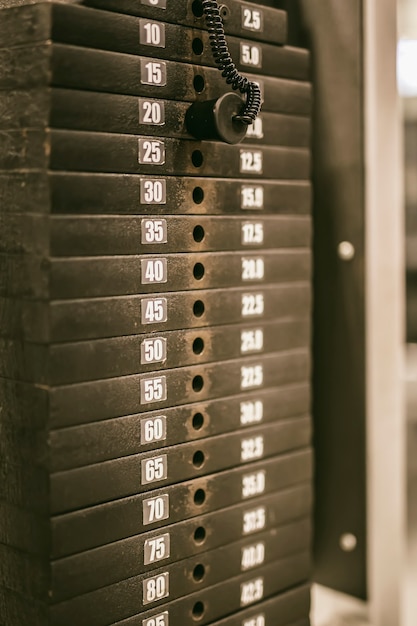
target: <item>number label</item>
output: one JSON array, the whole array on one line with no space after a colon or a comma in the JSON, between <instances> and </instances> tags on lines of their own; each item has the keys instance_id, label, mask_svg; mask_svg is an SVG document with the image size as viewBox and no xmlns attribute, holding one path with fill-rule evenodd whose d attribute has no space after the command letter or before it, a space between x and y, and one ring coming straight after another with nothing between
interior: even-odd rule
<instances>
[{"instance_id":1,"label":"number label","mask_svg":"<svg viewBox=\"0 0 417 626\"><path fill-rule=\"evenodd\" d=\"M253 209L263 209L264 205L264 190L262 186L257 186L241 185L241 208L250 210Z\"/></svg>"},{"instance_id":2,"label":"number label","mask_svg":"<svg viewBox=\"0 0 417 626\"><path fill-rule=\"evenodd\" d=\"M263 418L263 402L259 400L255 401L248 401L240 403L240 424L245 425L262 422Z\"/></svg>"},{"instance_id":3,"label":"number label","mask_svg":"<svg viewBox=\"0 0 417 626\"><path fill-rule=\"evenodd\" d=\"M167 391L166 376L161 376L147 379L142 379L140 382L140 386L141 404L145 404L149 403L165 401L167 398Z\"/></svg>"},{"instance_id":4,"label":"number label","mask_svg":"<svg viewBox=\"0 0 417 626\"><path fill-rule=\"evenodd\" d=\"M158 258L156 259L145 259L141 260L141 284L167 283L167 258Z\"/></svg>"},{"instance_id":5,"label":"number label","mask_svg":"<svg viewBox=\"0 0 417 626\"><path fill-rule=\"evenodd\" d=\"M244 222L241 229L242 239L242 245L258 244L262 244L264 240L264 230L263 223L259 222Z\"/></svg>"},{"instance_id":6,"label":"number label","mask_svg":"<svg viewBox=\"0 0 417 626\"><path fill-rule=\"evenodd\" d=\"M164 494L164 495L152 498L146 499L143 502L143 524L145 525L160 521L169 518L169 494Z\"/></svg>"},{"instance_id":7,"label":"number label","mask_svg":"<svg viewBox=\"0 0 417 626\"><path fill-rule=\"evenodd\" d=\"M166 4L167 0L141 0L141 4L153 7L161 8L162 9L166 9ZM163 625L156 624L155 626L161 626L165 626L165 622ZM153 624L148 625L148 624L143 625L146 626L154 626Z\"/></svg>"},{"instance_id":8,"label":"number label","mask_svg":"<svg viewBox=\"0 0 417 626\"><path fill-rule=\"evenodd\" d=\"M161 86L165 86L167 78L166 63L162 61L149 60L146 58L141 58L141 84L150 85Z\"/></svg>"},{"instance_id":9,"label":"number label","mask_svg":"<svg viewBox=\"0 0 417 626\"><path fill-rule=\"evenodd\" d=\"M256 330L244 331L241 332L241 354L248 353L259 352L263 350L264 340L263 329L254 329Z\"/></svg>"},{"instance_id":10,"label":"number label","mask_svg":"<svg viewBox=\"0 0 417 626\"><path fill-rule=\"evenodd\" d=\"M263 507L258 507L258 508L251 510L245 512L243 516L243 534L247 535L260 530L264 529L266 524L266 509Z\"/></svg>"},{"instance_id":11,"label":"number label","mask_svg":"<svg viewBox=\"0 0 417 626\"><path fill-rule=\"evenodd\" d=\"M258 150L240 150L240 173L262 173L263 167L263 155L262 151Z\"/></svg>"},{"instance_id":12,"label":"number label","mask_svg":"<svg viewBox=\"0 0 417 626\"><path fill-rule=\"evenodd\" d=\"M156 615L156 616L142 620L142 626L169 626L169 615L168 611L165 611L164 613ZM144 0L141 1L144 2Z\"/></svg>"},{"instance_id":13,"label":"number label","mask_svg":"<svg viewBox=\"0 0 417 626\"><path fill-rule=\"evenodd\" d=\"M141 320L142 324L148 324L159 323L167 321L167 300L164 298L145 298L141 300Z\"/></svg>"},{"instance_id":14,"label":"number label","mask_svg":"<svg viewBox=\"0 0 417 626\"><path fill-rule=\"evenodd\" d=\"M164 219L141 219L141 243L145 245L149 244L162 243L167 243L167 221Z\"/></svg>"},{"instance_id":15,"label":"number label","mask_svg":"<svg viewBox=\"0 0 417 626\"><path fill-rule=\"evenodd\" d=\"M241 440L241 461L244 462L251 460L258 459L262 457L264 452L264 440L262 436L258 436L250 438Z\"/></svg>"},{"instance_id":16,"label":"number label","mask_svg":"<svg viewBox=\"0 0 417 626\"><path fill-rule=\"evenodd\" d=\"M165 534L155 537L146 540L144 546L144 564L146 565L163 560L170 557L170 534L165 532Z\"/></svg>"},{"instance_id":17,"label":"number label","mask_svg":"<svg viewBox=\"0 0 417 626\"><path fill-rule=\"evenodd\" d=\"M155 417L142 419L140 425L141 423L141 443L142 445L166 440L167 433L166 426L166 416L157 416Z\"/></svg>"},{"instance_id":18,"label":"number label","mask_svg":"<svg viewBox=\"0 0 417 626\"><path fill-rule=\"evenodd\" d=\"M166 179L141 179L140 186L140 200L141 204L166 204Z\"/></svg>"},{"instance_id":19,"label":"number label","mask_svg":"<svg viewBox=\"0 0 417 626\"><path fill-rule=\"evenodd\" d=\"M163 480L167 479L167 454L158 456L142 460L141 463L141 484L144 485Z\"/></svg>"},{"instance_id":20,"label":"number label","mask_svg":"<svg viewBox=\"0 0 417 626\"><path fill-rule=\"evenodd\" d=\"M246 294L242 296L242 317L254 316L258 316L264 314L264 299L263 294Z\"/></svg>"},{"instance_id":21,"label":"number label","mask_svg":"<svg viewBox=\"0 0 417 626\"><path fill-rule=\"evenodd\" d=\"M249 137L259 139L264 137L263 128L263 123L262 119L259 115L253 122L253 123L248 125L247 129L247 133L246 136Z\"/></svg>"},{"instance_id":22,"label":"number label","mask_svg":"<svg viewBox=\"0 0 417 626\"><path fill-rule=\"evenodd\" d=\"M243 476L242 481L242 497L245 498L252 497L259 494L263 493L265 489L265 471L259 471L259 472Z\"/></svg>"},{"instance_id":23,"label":"number label","mask_svg":"<svg viewBox=\"0 0 417 626\"><path fill-rule=\"evenodd\" d=\"M259 257L257 258L242 258L242 272L241 277L243 281L262 280L264 277L264 262L263 258Z\"/></svg>"},{"instance_id":24,"label":"number label","mask_svg":"<svg viewBox=\"0 0 417 626\"><path fill-rule=\"evenodd\" d=\"M261 614L251 618L249 620L245 620L242 625L243 626L266 626L265 615Z\"/></svg>"},{"instance_id":25,"label":"number label","mask_svg":"<svg viewBox=\"0 0 417 626\"><path fill-rule=\"evenodd\" d=\"M146 339L141 342L141 364L165 362L167 353L166 346L166 339L162 337L156 337L152 338Z\"/></svg>"},{"instance_id":26,"label":"number label","mask_svg":"<svg viewBox=\"0 0 417 626\"><path fill-rule=\"evenodd\" d=\"M144 580L143 583L143 605L158 601L161 599L169 596L169 573L167 572L152 577Z\"/></svg>"},{"instance_id":27,"label":"number label","mask_svg":"<svg viewBox=\"0 0 417 626\"><path fill-rule=\"evenodd\" d=\"M148 45L158 47L165 48L165 24L151 21L143 19L139 19L139 34L140 44L144 45Z\"/></svg>"},{"instance_id":28,"label":"number label","mask_svg":"<svg viewBox=\"0 0 417 626\"><path fill-rule=\"evenodd\" d=\"M263 11L242 7L242 28L252 31L257 31L259 32L263 30Z\"/></svg>"},{"instance_id":29,"label":"number label","mask_svg":"<svg viewBox=\"0 0 417 626\"><path fill-rule=\"evenodd\" d=\"M263 382L263 369L262 365L257 365L253 366L241 366L241 389L244 389L262 386Z\"/></svg>"},{"instance_id":30,"label":"number label","mask_svg":"<svg viewBox=\"0 0 417 626\"><path fill-rule=\"evenodd\" d=\"M265 546L263 542L258 543L247 547L242 548L241 563L241 570L244 571L256 567L260 565L264 562L265 556Z\"/></svg>"},{"instance_id":31,"label":"number label","mask_svg":"<svg viewBox=\"0 0 417 626\"><path fill-rule=\"evenodd\" d=\"M150 100L139 98L139 123L149 125L165 125L165 105L163 101L159 100Z\"/></svg>"},{"instance_id":32,"label":"number label","mask_svg":"<svg viewBox=\"0 0 417 626\"><path fill-rule=\"evenodd\" d=\"M241 64L258 68L262 67L262 50L259 45L243 43L241 41L240 46L240 60Z\"/></svg>"},{"instance_id":33,"label":"number label","mask_svg":"<svg viewBox=\"0 0 417 626\"><path fill-rule=\"evenodd\" d=\"M161 165L165 163L165 146L164 141L160 140L143 139L139 139L138 160L139 164L146 164Z\"/></svg>"},{"instance_id":34,"label":"number label","mask_svg":"<svg viewBox=\"0 0 417 626\"><path fill-rule=\"evenodd\" d=\"M260 600L263 596L263 590L264 588L263 583L263 579L264 578L260 577L249 582L241 584L241 606L245 606L251 604Z\"/></svg>"}]
</instances>

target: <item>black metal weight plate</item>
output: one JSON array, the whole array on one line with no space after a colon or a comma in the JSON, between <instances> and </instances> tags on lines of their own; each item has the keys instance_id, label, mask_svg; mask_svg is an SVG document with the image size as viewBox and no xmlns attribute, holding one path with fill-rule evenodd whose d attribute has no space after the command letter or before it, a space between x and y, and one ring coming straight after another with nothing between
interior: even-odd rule
<instances>
[{"instance_id":1,"label":"black metal weight plate","mask_svg":"<svg viewBox=\"0 0 417 626\"><path fill-rule=\"evenodd\" d=\"M150 254L170 252L204 252L245 249L249 251L276 248L302 248L309 247L311 243L311 218L306 216L246 216L240 217L188 216L184 217L166 216L121 216L113 217L91 216L76 217L55 215L49 221L50 242L45 241L44 237L34 240L37 230L41 231L36 224L43 224L46 219L40 216L24 216L6 215L2 219L4 237L0 243L0 251L9 252L16 252L16 228L20 231L19 246L29 252L40 254L45 252L48 244L53 257L61 257L130 254Z\"/></svg>"},{"instance_id":2,"label":"black metal weight plate","mask_svg":"<svg viewBox=\"0 0 417 626\"><path fill-rule=\"evenodd\" d=\"M236 576L243 572L256 570L271 562L308 549L310 544L311 532L311 524L308 518L285 526L277 527L259 534L226 544L221 547L190 557L186 544L182 546L183 550L176 549L179 558L171 558L171 550L178 542L174 533L165 533L143 540L142 567L139 561L136 567L131 569L121 568L118 562L115 572L113 560L102 561L100 570L95 562L93 568L82 555L66 558L52 565L52 592L50 596L53 604L60 603L80 595L87 594L82 600L83 605L90 598L91 604L100 603L100 597L111 596L114 590L118 594L124 589L131 589L133 581L138 589L134 599L129 594L124 604L131 603L136 607L137 598L142 598L143 610L148 609L156 599L146 582L163 573L169 589L169 595L164 597L164 602L169 601ZM74 562L78 564L78 569L74 569ZM239 538L239 527L235 539ZM81 560L84 568L79 569ZM78 604L79 600L75 598L74 603Z\"/></svg>"},{"instance_id":3,"label":"black metal weight plate","mask_svg":"<svg viewBox=\"0 0 417 626\"><path fill-rule=\"evenodd\" d=\"M310 372L310 361L308 347L294 350L213 363L206 365L198 365L155 372L82 383L52 388L50 392L50 427L55 428L100 420L174 406L256 390L304 381L308 379Z\"/></svg>"},{"instance_id":4,"label":"black metal weight plate","mask_svg":"<svg viewBox=\"0 0 417 626\"><path fill-rule=\"evenodd\" d=\"M290 487L309 480L312 475L312 455L310 449L285 455L181 483L139 495L129 497L77 511L53 517L51 521L52 543L52 552L56 555L66 555L89 549L149 530L162 527L245 501L250 502L257 497Z\"/></svg>"},{"instance_id":5,"label":"black metal weight plate","mask_svg":"<svg viewBox=\"0 0 417 626\"><path fill-rule=\"evenodd\" d=\"M304 582L308 579L310 571L310 557L308 552L301 552L265 566L259 571L245 573L197 592L164 606L168 611L170 621L175 624L185 624L198 616L199 624L207 624L211 621ZM78 626L106 626L110 621L121 620L145 609L135 577L124 584L115 585L108 594L104 590L84 595L70 601L51 606L51 625L56 626L72 626L75 614ZM161 591L160 604L169 598L169 581L163 573L158 575L162 580L153 582ZM141 623L156 612L149 610L135 617L133 623ZM95 595L98 597L96 601L92 600Z\"/></svg>"},{"instance_id":6,"label":"black metal weight plate","mask_svg":"<svg viewBox=\"0 0 417 626\"><path fill-rule=\"evenodd\" d=\"M191 139L185 125L185 116L191 103L151 98L139 98L131 96L55 88L51 90L51 103L50 126L57 128L64 129L120 133L185 138ZM296 147L308 147L310 140L310 121L307 117L284 115L266 112L262 112L248 128L244 142L257 144ZM18 92L8 93L4 95L0 92L0 109L3 113L5 128L20 127L29 107L32 116L37 115L40 127L46 124L44 120L45 93L39 89L39 93L33 93L29 103L25 93Z\"/></svg>"},{"instance_id":7,"label":"black metal weight plate","mask_svg":"<svg viewBox=\"0 0 417 626\"><path fill-rule=\"evenodd\" d=\"M52 577L55 600L78 594L82 588L88 590L102 587L151 570L157 567L192 557L198 560L201 555L239 540L252 544L257 542L261 534L279 526L279 550L284 551L282 543L289 543L289 552L294 551L292 547L296 541L304 541L304 547L308 546L311 534L311 523L308 517L311 511L312 498L310 485L302 485L295 488L274 494L258 501L255 506L237 505L182 522L170 525L161 530L145 533L53 561L52 566ZM154 547L161 544L161 548L157 553ZM111 569L107 566L112 563Z\"/></svg>"},{"instance_id":8,"label":"black metal weight plate","mask_svg":"<svg viewBox=\"0 0 417 626\"><path fill-rule=\"evenodd\" d=\"M225 33L242 37L246 37L282 45L286 40L286 27L287 19L286 12L264 6L257 6L238 0L228 0L222 5L227 8L223 18ZM201 2L190 0L142 0L138 3L134 0L85 0L83 4L97 7L102 9L180 24L197 28L206 28L206 24L202 9Z\"/></svg>"},{"instance_id":9,"label":"black metal weight plate","mask_svg":"<svg viewBox=\"0 0 417 626\"><path fill-rule=\"evenodd\" d=\"M306 447L311 443L311 420L307 416L292 420L285 420L241 432L237 432L206 439L202 441L185 443L174 447L136 455L57 473L51 475L51 507L54 512L74 510L151 490L166 485L170 485L199 476L210 474L279 454Z\"/></svg>"},{"instance_id":10,"label":"black metal weight plate","mask_svg":"<svg viewBox=\"0 0 417 626\"><path fill-rule=\"evenodd\" d=\"M52 198L52 212L59 214L103 214L149 214L153 215L178 214L264 214L264 213L305 215L310 213L311 205L311 187L309 181L270 181L264 180L249 181L245 179L232 180L228 179L184 177L158 177L129 175L73 173L53 172L50 177ZM17 176L15 185L17 194L19 181ZM36 178L32 183L36 192Z\"/></svg>"},{"instance_id":11,"label":"black metal weight plate","mask_svg":"<svg viewBox=\"0 0 417 626\"><path fill-rule=\"evenodd\" d=\"M155 411L50 431L49 437L50 445L49 455L51 471L61 471L146 451L196 440L233 431L237 429L308 414L310 407L310 396L308 382L263 390L200 403L168 408L163 411ZM227 415L227 419L219 419L222 415Z\"/></svg>"}]
</instances>

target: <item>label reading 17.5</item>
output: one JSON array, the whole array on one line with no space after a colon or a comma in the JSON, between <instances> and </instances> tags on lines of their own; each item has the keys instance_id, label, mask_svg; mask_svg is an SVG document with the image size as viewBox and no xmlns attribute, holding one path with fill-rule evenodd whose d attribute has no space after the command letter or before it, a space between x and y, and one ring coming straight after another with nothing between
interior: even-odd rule
<instances>
[{"instance_id":1,"label":"label reading 17.5","mask_svg":"<svg viewBox=\"0 0 417 626\"><path fill-rule=\"evenodd\" d=\"M153 616L153 617L142 620L142 626L169 626L169 615L168 611L164 611L166 612ZM144 2L144 0L141 1Z\"/></svg>"},{"instance_id":2,"label":"label reading 17.5","mask_svg":"<svg viewBox=\"0 0 417 626\"><path fill-rule=\"evenodd\" d=\"M262 244L264 240L264 228L262 222L243 222L241 230L242 236L241 240L243 245Z\"/></svg>"}]
</instances>

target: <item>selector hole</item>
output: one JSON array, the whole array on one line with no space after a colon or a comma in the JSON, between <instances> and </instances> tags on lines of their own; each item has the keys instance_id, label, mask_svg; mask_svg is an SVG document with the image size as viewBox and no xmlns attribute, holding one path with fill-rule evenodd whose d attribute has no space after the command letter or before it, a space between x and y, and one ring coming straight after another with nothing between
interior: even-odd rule
<instances>
[{"instance_id":1,"label":"selector hole","mask_svg":"<svg viewBox=\"0 0 417 626\"><path fill-rule=\"evenodd\" d=\"M200 413L196 413L193 417L192 423L194 430L199 430L203 427L204 421L204 416Z\"/></svg>"},{"instance_id":2,"label":"selector hole","mask_svg":"<svg viewBox=\"0 0 417 626\"><path fill-rule=\"evenodd\" d=\"M199 242L200 242L204 239L205 233L204 229L201 225L197 225L194 229L193 231L193 235L194 241ZM201 188L197 188L195 189L199 189Z\"/></svg>"},{"instance_id":3,"label":"selector hole","mask_svg":"<svg viewBox=\"0 0 417 626\"><path fill-rule=\"evenodd\" d=\"M201 167L203 163L204 159L203 154L200 150L194 150L191 157L193 165L196 167Z\"/></svg>"},{"instance_id":4,"label":"selector hole","mask_svg":"<svg viewBox=\"0 0 417 626\"><path fill-rule=\"evenodd\" d=\"M205 80L203 76L201 75L197 75L194 77L193 84L194 88L197 93L201 93L204 91L205 87Z\"/></svg>"},{"instance_id":5,"label":"selector hole","mask_svg":"<svg viewBox=\"0 0 417 626\"><path fill-rule=\"evenodd\" d=\"M205 459L204 453L203 452L199 450L200 451L196 451L193 456L193 464L196 468L200 468L203 466Z\"/></svg>"},{"instance_id":6,"label":"selector hole","mask_svg":"<svg viewBox=\"0 0 417 626\"><path fill-rule=\"evenodd\" d=\"M205 492L203 489L199 489L195 492L194 497L194 503L199 506L203 504L205 500L206 496Z\"/></svg>"},{"instance_id":7,"label":"selector hole","mask_svg":"<svg viewBox=\"0 0 417 626\"><path fill-rule=\"evenodd\" d=\"M193 608L192 611L193 618L197 620L202 618L204 614L205 608L203 602L200 601L195 603Z\"/></svg>"},{"instance_id":8,"label":"selector hole","mask_svg":"<svg viewBox=\"0 0 417 626\"><path fill-rule=\"evenodd\" d=\"M202 581L205 575L205 568L203 564L199 564L197 565L196 565L193 571L193 577L195 581Z\"/></svg>"},{"instance_id":9,"label":"selector hole","mask_svg":"<svg viewBox=\"0 0 417 626\"><path fill-rule=\"evenodd\" d=\"M200 527L197 528L194 533L194 541L199 544L201 544L205 541L206 535L206 533L205 528L200 526Z\"/></svg>"},{"instance_id":10,"label":"selector hole","mask_svg":"<svg viewBox=\"0 0 417 626\"><path fill-rule=\"evenodd\" d=\"M194 2L192 4L192 11L195 17L202 17L203 15L203 8L201 0L194 0Z\"/></svg>"},{"instance_id":11,"label":"selector hole","mask_svg":"<svg viewBox=\"0 0 417 626\"><path fill-rule=\"evenodd\" d=\"M204 342L202 338L198 337L193 341L193 352L198 355L203 353L204 348Z\"/></svg>"},{"instance_id":12,"label":"selector hole","mask_svg":"<svg viewBox=\"0 0 417 626\"><path fill-rule=\"evenodd\" d=\"M195 204L200 204L203 202L204 198L204 192L202 188L200 187L195 187L193 191L193 200ZM201 227L195 227L197 228L203 228ZM204 229L202 229L203 233L204 233ZM196 241L198 241L197 238Z\"/></svg>"},{"instance_id":13,"label":"selector hole","mask_svg":"<svg viewBox=\"0 0 417 626\"><path fill-rule=\"evenodd\" d=\"M192 47L194 54L199 55L201 55L203 51L204 47L203 42L200 38L195 38L192 43Z\"/></svg>"},{"instance_id":14,"label":"selector hole","mask_svg":"<svg viewBox=\"0 0 417 626\"><path fill-rule=\"evenodd\" d=\"M194 265L193 272L194 278L197 280L201 280L204 276L205 272L205 268L203 264L199 262Z\"/></svg>"},{"instance_id":15,"label":"selector hole","mask_svg":"<svg viewBox=\"0 0 417 626\"><path fill-rule=\"evenodd\" d=\"M200 375L198 375L194 377L192 383L193 390L196 392L200 392L203 388L204 384L204 380L202 376Z\"/></svg>"},{"instance_id":16,"label":"selector hole","mask_svg":"<svg viewBox=\"0 0 417 626\"><path fill-rule=\"evenodd\" d=\"M193 312L196 317L200 317L204 314L205 308L204 303L200 300L199 300L195 302L193 306Z\"/></svg>"}]
</instances>

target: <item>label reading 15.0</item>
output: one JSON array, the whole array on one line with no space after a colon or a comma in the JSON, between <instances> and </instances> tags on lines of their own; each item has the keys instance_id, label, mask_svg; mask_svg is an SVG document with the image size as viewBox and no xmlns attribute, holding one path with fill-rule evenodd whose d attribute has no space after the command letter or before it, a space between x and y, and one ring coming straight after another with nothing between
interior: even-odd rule
<instances>
[{"instance_id":1,"label":"label reading 15.0","mask_svg":"<svg viewBox=\"0 0 417 626\"><path fill-rule=\"evenodd\" d=\"M246 7L242 7L242 11L241 15L242 19L242 28L247 30L261 32L263 29L263 13L261 10L253 9Z\"/></svg>"},{"instance_id":2,"label":"label reading 15.0","mask_svg":"<svg viewBox=\"0 0 417 626\"><path fill-rule=\"evenodd\" d=\"M161 521L169 518L169 494L165 494L153 498L145 499L143 502L143 524L145 525Z\"/></svg>"},{"instance_id":3,"label":"label reading 15.0","mask_svg":"<svg viewBox=\"0 0 417 626\"><path fill-rule=\"evenodd\" d=\"M170 534L166 533L159 536L151 538L146 540L144 546L144 564L146 565L163 560L170 557Z\"/></svg>"},{"instance_id":4,"label":"label reading 15.0","mask_svg":"<svg viewBox=\"0 0 417 626\"><path fill-rule=\"evenodd\" d=\"M141 461L141 484L144 485L163 480L167 479L167 454L162 455L146 459Z\"/></svg>"},{"instance_id":5,"label":"label reading 15.0","mask_svg":"<svg viewBox=\"0 0 417 626\"><path fill-rule=\"evenodd\" d=\"M158 601L161 599L169 596L169 574L170 573L167 572L157 575L143 581L143 605Z\"/></svg>"},{"instance_id":6,"label":"label reading 15.0","mask_svg":"<svg viewBox=\"0 0 417 626\"><path fill-rule=\"evenodd\" d=\"M245 620L242 624L242 626L266 626L265 615L261 614L251 618L249 620Z\"/></svg>"},{"instance_id":7,"label":"label reading 15.0","mask_svg":"<svg viewBox=\"0 0 417 626\"><path fill-rule=\"evenodd\" d=\"M263 582L264 582L262 576L249 582L241 584L241 606L245 606L251 604L260 600L263 596L263 591L264 587Z\"/></svg>"},{"instance_id":8,"label":"label reading 15.0","mask_svg":"<svg viewBox=\"0 0 417 626\"><path fill-rule=\"evenodd\" d=\"M266 511L265 507L258 507L258 508L251 510L245 512L243 516L243 534L250 534L256 532L265 528L266 522Z\"/></svg>"},{"instance_id":9,"label":"label reading 15.0","mask_svg":"<svg viewBox=\"0 0 417 626\"><path fill-rule=\"evenodd\" d=\"M158 47L165 48L165 24L163 23L150 21L145 19L139 19L139 25L140 45L148 45Z\"/></svg>"},{"instance_id":10,"label":"label reading 15.0","mask_svg":"<svg viewBox=\"0 0 417 626\"><path fill-rule=\"evenodd\" d=\"M242 498L252 497L259 494L263 493L265 489L265 471L259 471L259 472L243 476L242 481Z\"/></svg>"},{"instance_id":11,"label":"label reading 15.0","mask_svg":"<svg viewBox=\"0 0 417 626\"><path fill-rule=\"evenodd\" d=\"M264 205L264 190L262 186L241 185L241 208L250 210L253 209L263 209Z\"/></svg>"},{"instance_id":12,"label":"label reading 15.0","mask_svg":"<svg viewBox=\"0 0 417 626\"><path fill-rule=\"evenodd\" d=\"M166 416L161 415L161 416L146 418L142 419L140 423L141 429L141 444L143 445L155 442L158 442L166 440L167 432L166 421Z\"/></svg>"},{"instance_id":13,"label":"label reading 15.0","mask_svg":"<svg viewBox=\"0 0 417 626\"><path fill-rule=\"evenodd\" d=\"M240 424L245 425L262 422L263 417L263 403L260 399L256 401L246 401L240 403Z\"/></svg>"},{"instance_id":14,"label":"label reading 15.0","mask_svg":"<svg viewBox=\"0 0 417 626\"><path fill-rule=\"evenodd\" d=\"M168 611L164 611L166 612L153 616L153 617L142 620L142 626L169 626L169 615ZM141 1L144 2L144 0Z\"/></svg>"},{"instance_id":15,"label":"label reading 15.0","mask_svg":"<svg viewBox=\"0 0 417 626\"><path fill-rule=\"evenodd\" d=\"M165 401L167 398L167 391L166 376L160 376L147 379L142 379L140 382L140 388L141 404L145 404L149 403Z\"/></svg>"}]
</instances>

